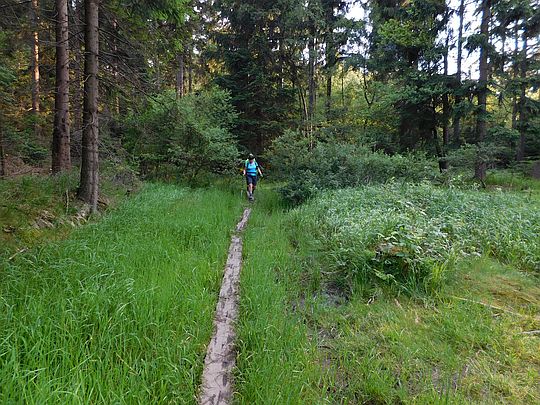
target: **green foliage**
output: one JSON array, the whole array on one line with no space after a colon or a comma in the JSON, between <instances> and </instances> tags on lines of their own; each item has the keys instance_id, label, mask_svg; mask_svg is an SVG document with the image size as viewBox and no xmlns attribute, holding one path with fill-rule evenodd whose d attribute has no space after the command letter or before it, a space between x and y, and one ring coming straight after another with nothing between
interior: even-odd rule
<instances>
[{"instance_id":1,"label":"green foliage","mask_svg":"<svg viewBox=\"0 0 540 405\"><path fill-rule=\"evenodd\" d=\"M288 204L296 205L308 199L321 190L353 187L364 184L371 184L384 183L392 179L396 178L406 181L418 181L435 177L436 173L436 164L421 155L387 155L381 152L373 152L365 147L347 143L317 142L311 149L309 139L295 132L287 132L273 143L269 161L276 172L276 177L286 181L280 192Z\"/></svg>"},{"instance_id":2,"label":"green foliage","mask_svg":"<svg viewBox=\"0 0 540 405\"><path fill-rule=\"evenodd\" d=\"M237 162L238 151L229 129L234 125L237 115L230 103L230 97L225 91L213 88L177 100L173 93L164 93L148 101L148 106L142 115L133 115L128 118L126 125L125 145L139 163L142 175L154 175L172 170L180 178L193 180L200 173L225 173L233 170Z\"/></svg>"},{"instance_id":3,"label":"green foliage","mask_svg":"<svg viewBox=\"0 0 540 405\"><path fill-rule=\"evenodd\" d=\"M498 163L503 162L508 162L509 156L512 152L509 148L501 144L500 145L490 142L485 142L474 145L470 144L466 144L457 149L450 150L446 158L453 169L467 169L471 174L474 170L475 165L479 162L485 163L489 166L494 166Z\"/></svg>"},{"instance_id":4,"label":"green foliage","mask_svg":"<svg viewBox=\"0 0 540 405\"><path fill-rule=\"evenodd\" d=\"M427 183L411 185L392 182L384 185L345 190L327 193L298 209L295 214L296 221L307 227L324 257L324 263L331 275L331 281L347 291L371 283L389 285L408 291L434 291L441 287L453 262L462 256L489 254L504 262L508 262L525 269L540 270L540 248L539 244L540 216L538 208L528 197L519 195L437 188Z\"/></svg>"}]
</instances>

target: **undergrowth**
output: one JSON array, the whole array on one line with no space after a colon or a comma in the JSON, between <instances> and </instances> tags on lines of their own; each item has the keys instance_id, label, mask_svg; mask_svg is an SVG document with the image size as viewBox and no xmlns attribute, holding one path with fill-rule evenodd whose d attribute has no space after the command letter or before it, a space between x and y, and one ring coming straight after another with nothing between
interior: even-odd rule
<instances>
[{"instance_id":1,"label":"undergrowth","mask_svg":"<svg viewBox=\"0 0 540 405\"><path fill-rule=\"evenodd\" d=\"M65 238L73 229L73 225L78 225L78 221L73 219L84 204L76 196L79 174L75 167L73 170L52 176L34 175L28 175L0 180L0 257L13 255L18 251L26 250L52 240ZM102 169L100 187L100 200L107 203L107 207L100 205L101 212L114 206L124 199L126 195L138 190L139 182L131 169L124 165L114 165L105 165Z\"/></svg>"},{"instance_id":2,"label":"undergrowth","mask_svg":"<svg viewBox=\"0 0 540 405\"><path fill-rule=\"evenodd\" d=\"M371 283L390 286L410 292L435 292L444 284L448 271L456 261L465 256L489 255L505 263L510 263L522 269L540 272L540 205L538 200L527 195L499 192L490 193L471 190L436 187L428 183L413 185L398 183L389 183L384 185L341 190L327 193L294 211L292 220L296 228L307 228L314 241L314 249L320 254L327 279L342 290L351 291L357 287L362 288Z\"/></svg>"}]
</instances>

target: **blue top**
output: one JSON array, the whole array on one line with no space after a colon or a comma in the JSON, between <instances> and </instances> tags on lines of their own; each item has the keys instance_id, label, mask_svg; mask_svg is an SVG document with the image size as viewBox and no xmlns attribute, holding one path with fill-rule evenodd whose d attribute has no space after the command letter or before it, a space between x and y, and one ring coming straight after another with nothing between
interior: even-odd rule
<instances>
[{"instance_id":1,"label":"blue top","mask_svg":"<svg viewBox=\"0 0 540 405\"><path fill-rule=\"evenodd\" d=\"M252 176L256 176L257 174L258 163L254 160L251 162L247 159L245 164L246 172L247 175Z\"/></svg>"}]
</instances>

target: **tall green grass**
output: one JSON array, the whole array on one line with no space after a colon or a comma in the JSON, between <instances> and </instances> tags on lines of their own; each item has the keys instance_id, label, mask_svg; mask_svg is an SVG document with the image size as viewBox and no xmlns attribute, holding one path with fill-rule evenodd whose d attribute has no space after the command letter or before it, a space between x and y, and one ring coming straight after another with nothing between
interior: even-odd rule
<instances>
[{"instance_id":1,"label":"tall green grass","mask_svg":"<svg viewBox=\"0 0 540 405\"><path fill-rule=\"evenodd\" d=\"M247 230L244 235L244 261L241 278L240 317L237 327L237 338L238 354L235 381L235 402L243 404L290 404L307 403L312 404L324 402L325 394L323 386L317 387L322 372L318 366L316 348L308 339L308 328L303 324L300 314L293 311L294 307L301 304L302 293L299 289L296 277L301 268L300 263L296 260L287 235L287 216L282 210L277 194L272 190L265 189L260 191L255 202Z\"/></svg>"},{"instance_id":2,"label":"tall green grass","mask_svg":"<svg viewBox=\"0 0 540 405\"><path fill-rule=\"evenodd\" d=\"M206 347L212 331L212 320L231 232L241 212L238 196L218 190L187 190L171 186L147 185L141 193L101 220L76 230L69 239L19 255L11 262L1 261L0 280L0 403L195 403Z\"/></svg>"}]
</instances>

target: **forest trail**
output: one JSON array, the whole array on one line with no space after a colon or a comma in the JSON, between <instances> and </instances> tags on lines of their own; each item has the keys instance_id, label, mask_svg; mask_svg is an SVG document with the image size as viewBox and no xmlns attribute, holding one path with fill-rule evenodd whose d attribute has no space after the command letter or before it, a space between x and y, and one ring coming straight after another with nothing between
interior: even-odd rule
<instances>
[{"instance_id":1,"label":"forest trail","mask_svg":"<svg viewBox=\"0 0 540 405\"><path fill-rule=\"evenodd\" d=\"M237 224L235 232L232 236L219 297L214 318L214 332L207 349L204 365L199 403L205 405L230 404L233 392L232 385L232 373L235 363L235 355L234 348L236 335L234 325L238 316L239 285L242 260L242 240L239 233L244 229L251 212L251 208L246 208L239 223Z\"/></svg>"}]
</instances>

